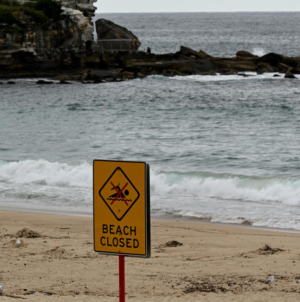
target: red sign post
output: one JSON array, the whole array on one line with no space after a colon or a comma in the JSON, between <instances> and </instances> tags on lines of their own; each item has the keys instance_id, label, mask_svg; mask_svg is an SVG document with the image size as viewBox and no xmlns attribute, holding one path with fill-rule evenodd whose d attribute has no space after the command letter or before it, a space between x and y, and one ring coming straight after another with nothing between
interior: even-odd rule
<instances>
[{"instance_id":1,"label":"red sign post","mask_svg":"<svg viewBox=\"0 0 300 302\"><path fill-rule=\"evenodd\" d=\"M148 258L151 256L150 193L150 168L148 164L143 162L135 162L113 161L94 160L93 186L94 196L94 251L101 254L112 255L119 255L119 302L125 302L125 256Z\"/></svg>"},{"instance_id":2,"label":"red sign post","mask_svg":"<svg viewBox=\"0 0 300 302\"><path fill-rule=\"evenodd\" d=\"M119 301L121 302L125 302L125 260L123 255L119 255Z\"/></svg>"}]
</instances>

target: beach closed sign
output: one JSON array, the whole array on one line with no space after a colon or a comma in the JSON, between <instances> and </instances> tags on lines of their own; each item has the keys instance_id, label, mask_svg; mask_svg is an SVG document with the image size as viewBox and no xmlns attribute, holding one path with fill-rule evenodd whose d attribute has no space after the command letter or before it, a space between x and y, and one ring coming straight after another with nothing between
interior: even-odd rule
<instances>
[{"instance_id":1,"label":"beach closed sign","mask_svg":"<svg viewBox=\"0 0 300 302\"><path fill-rule=\"evenodd\" d=\"M149 258L151 249L150 242L150 189L149 164L142 162L110 161L99 160L94 160L93 172L94 216L94 250L99 253Z\"/></svg>"}]
</instances>

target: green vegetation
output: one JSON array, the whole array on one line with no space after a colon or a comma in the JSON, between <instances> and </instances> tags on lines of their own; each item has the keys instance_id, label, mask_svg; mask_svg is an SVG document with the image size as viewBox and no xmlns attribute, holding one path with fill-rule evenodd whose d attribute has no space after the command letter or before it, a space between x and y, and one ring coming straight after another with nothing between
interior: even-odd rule
<instances>
[{"instance_id":1,"label":"green vegetation","mask_svg":"<svg viewBox=\"0 0 300 302\"><path fill-rule=\"evenodd\" d=\"M62 12L61 5L62 4L52 0L39 0L36 2L36 6L35 8L36 10L44 12L44 13L49 19L58 20L60 19L60 16Z\"/></svg>"},{"instance_id":2,"label":"green vegetation","mask_svg":"<svg viewBox=\"0 0 300 302\"><path fill-rule=\"evenodd\" d=\"M12 24L17 22L15 17L10 9L6 7L1 7L0 5L0 21L1 23L5 23Z\"/></svg>"},{"instance_id":3,"label":"green vegetation","mask_svg":"<svg viewBox=\"0 0 300 302\"><path fill-rule=\"evenodd\" d=\"M17 1L13 0L0 0L0 23L6 23L10 25L10 30L14 31L14 29L18 31L22 28L22 24L27 23L32 23L32 22L41 24L45 23L49 20L53 20L56 21L60 20L62 11L61 7L61 3L53 0L37 0L27 3L21 4Z\"/></svg>"},{"instance_id":4,"label":"green vegetation","mask_svg":"<svg viewBox=\"0 0 300 302\"><path fill-rule=\"evenodd\" d=\"M48 21L48 19L44 12L39 10L36 10L32 8L28 7L24 7L23 10L26 16L28 16L32 18L35 22L40 23L44 23Z\"/></svg>"}]
</instances>

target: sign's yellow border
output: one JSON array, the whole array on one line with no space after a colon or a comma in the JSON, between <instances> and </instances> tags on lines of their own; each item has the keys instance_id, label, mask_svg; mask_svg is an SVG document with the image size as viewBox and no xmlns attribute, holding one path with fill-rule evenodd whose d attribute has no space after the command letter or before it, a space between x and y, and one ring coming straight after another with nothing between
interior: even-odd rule
<instances>
[{"instance_id":1,"label":"sign's yellow border","mask_svg":"<svg viewBox=\"0 0 300 302\"><path fill-rule=\"evenodd\" d=\"M141 163L145 164L145 224L146 222L145 233L146 241L145 248L145 254L141 255L142 254L131 254L121 253L105 252L97 251L95 248L95 194L99 192L95 190L95 178L94 180L95 173L94 169L96 168L94 163L100 161L105 162L109 162L120 163L120 161L107 160L101 160L95 159L93 162L93 229L94 247L94 251L99 254L112 255L122 255L130 257L149 258L151 257L151 228L150 205L150 165L144 162L130 161L121 161L123 163Z\"/></svg>"}]
</instances>

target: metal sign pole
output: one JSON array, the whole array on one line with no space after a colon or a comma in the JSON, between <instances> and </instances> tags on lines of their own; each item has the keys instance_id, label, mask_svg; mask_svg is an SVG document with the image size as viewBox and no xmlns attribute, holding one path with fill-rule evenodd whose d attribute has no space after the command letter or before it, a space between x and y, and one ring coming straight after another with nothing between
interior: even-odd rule
<instances>
[{"instance_id":1,"label":"metal sign pole","mask_svg":"<svg viewBox=\"0 0 300 302\"><path fill-rule=\"evenodd\" d=\"M119 256L119 302L125 302L125 256L130 256L146 258L151 258L150 194L149 165L144 162L133 162L94 160L93 179L94 203L94 251L100 253Z\"/></svg>"},{"instance_id":2,"label":"metal sign pole","mask_svg":"<svg viewBox=\"0 0 300 302\"><path fill-rule=\"evenodd\" d=\"M122 255L119 255L119 301L121 302L125 302L125 262L124 258L126 258Z\"/></svg>"}]
</instances>

